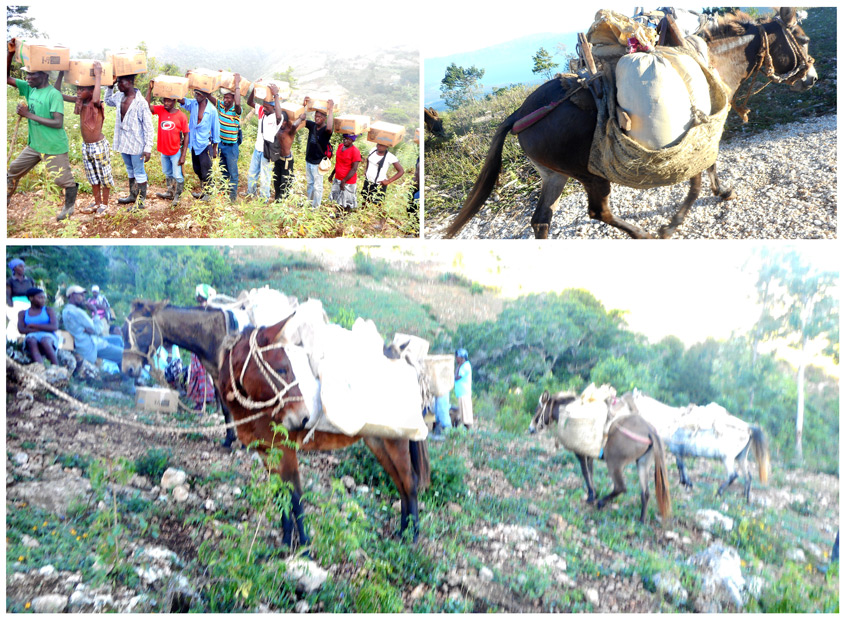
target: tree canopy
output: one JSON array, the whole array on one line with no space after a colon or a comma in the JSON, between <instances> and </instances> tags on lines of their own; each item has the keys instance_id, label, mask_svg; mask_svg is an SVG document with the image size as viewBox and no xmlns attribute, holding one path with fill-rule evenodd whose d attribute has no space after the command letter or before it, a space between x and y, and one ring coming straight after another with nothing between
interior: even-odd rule
<instances>
[{"instance_id":1,"label":"tree canopy","mask_svg":"<svg viewBox=\"0 0 850 619\"><path fill-rule=\"evenodd\" d=\"M441 82L441 97L445 102L448 108L454 110L467 103L474 101L476 96L481 91L481 85L478 83L486 71L473 66L466 68L459 66L454 62L446 68L445 75Z\"/></svg>"}]
</instances>

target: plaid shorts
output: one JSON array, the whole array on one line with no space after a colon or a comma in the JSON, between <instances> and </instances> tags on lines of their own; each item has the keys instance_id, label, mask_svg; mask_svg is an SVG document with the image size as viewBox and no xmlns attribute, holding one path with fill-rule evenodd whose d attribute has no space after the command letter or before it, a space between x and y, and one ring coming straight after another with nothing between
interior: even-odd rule
<instances>
[{"instance_id":1,"label":"plaid shorts","mask_svg":"<svg viewBox=\"0 0 850 619\"><path fill-rule=\"evenodd\" d=\"M87 179L91 185L105 185L114 186L111 165L111 150L108 140L105 138L97 143L83 143L82 155Z\"/></svg>"}]
</instances>

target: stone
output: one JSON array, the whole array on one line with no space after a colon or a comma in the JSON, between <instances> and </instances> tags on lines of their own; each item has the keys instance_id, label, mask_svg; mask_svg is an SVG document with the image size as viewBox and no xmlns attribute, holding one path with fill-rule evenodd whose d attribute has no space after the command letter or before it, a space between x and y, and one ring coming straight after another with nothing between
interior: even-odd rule
<instances>
[{"instance_id":1,"label":"stone","mask_svg":"<svg viewBox=\"0 0 850 619\"><path fill-rule=\"evenodd\" d=\"M75 613L87 611L91 612L94 602L95 601L83 591L74 591L70 596L68 602L68 609L70 613Z\"/></svg>"},{"instance_id":2,"label":"stone","mask_svg":"<svg viewBox=\"0 0 850 619\"><path fill-rule=\"evenodd\" d=\"M585 597L588 602L594 606L598 606L599 602L599 592L595 589L589 588L584 591Z\"/></svg>"},{"instance_id":3,"label":"stone","mask_svg":"<svg viewBox=\"0 0 850 619\"><path fill-rule=\"evenodd\" d=\"M305 596L316 591L322 587L328 576L328 571L323 569L316 562L300 557L294 557L286 562L286 577L296 580L296 591Z\"/></svg>"},{"instance_id":4,"label":"stone","mask_svg":"<svg viewBox=\"0 0 850 619\"><path fill-rule=\"evenodd\" d=\"M25 466L29 461L29 456L24 452L19 452L14 455L12 459L14 463L18 466Z\"/></svg>"},{"instance_id":5,"label":"stone","mask_svg":"<svg viewBox=\"0 0 850 619\"><path fill-rule=\"evenodd\" d=\"M178 486L173 489L172 494L173 498L179 503L186 502L189 498L189 489L187 485L183 484Z\"/></svg>"},{"instance_id":6,"label":"stone","mask_svg":"<svg viewBox=\"0 0 850 619\"><path fill-rule=\"evenodd\" d=\"M300 614L309 613L311 608L309 602L302 599L297 602L295 606L295 611Z\"/></svg>"},{"instance_id":7,"label":"stone","mask_svg":"<svg viewBox=\"0 0 850 619\"><path fill-rule=\"evenodd\" d=\"M458 504L453 502L449 502L447 506L449 512L453 514L459 514L463 512L463 508Z\"/></svg>"},{"instance_id":8,"label":"stone","mask_svg":"<svg viewBox=\"0 0 850 619\"><path fill-rule=\"evenodd\" d=\"M40 547L39 541L35 539L28 535L24 534L22 537L22 546L29 548L36 548Z\"/></svg>"},{"instance_id":9,"label":"stone","mask_svg":"<svg viewBox=\"0 0 850 619\"><path fill-rule=\"evenodd\" d=\"M91 485L87 479L64 476L59 479L44 481L22 482L7 488L7 499L23 500L30 505L61 516L65 516L70 503L75 500L83 500L91 489Z\"/></svg>"},{"instance_id":10,"label":"stone","mask_svg":"<svg viewBox=\"0 0 850 619\"><path fill-rule=\"evenodd\" d=\"M68 597L57 594L50 594L37 597L32 600L32 610L36 613L64 613L68 606Z\"/></svg>"},{"instance_id":11,"label":"stone","mask_svg":"<svg viewBox=\"0 0 850 619\"><path fill-rule=\"evenodd\" d=\"M341 479L343 485L349 493L353 492L356 487L356 483L353 477L349 475L344 475Z\"/></svg>"},{"instance_id":12,"label":"stone","mask_svg":"<svg viewBox=\"0 0 850 619\"><path fill-rule=\"evenodd\" d=\"M789 548L786 552L786 558L791 561L798 563L806 563L806 557L804 551L800 548Z\"/></svg>"},{"instance_id":13,"label":"stone","mask_svg":"<svg viewBox=\"0 0 850 619\"><path fill-rule=\"evenodd\" d=\"M663 595L666 600L678 606L683 606L687 603L688 597L688 593L679 580L670 574L657 573L653 575L652 579L657 591Z\"/></svg>"},{"instance_id":14,"label":"stone","mask_svg":"<svg viewBox=\"0 0 850 619\"><path fill-rule=\"evenodd\" d=\"M423 597L426 587L424 583L420 583L411 593L411 599L415 601Z\"/></svg>"},{"instance_id":15,"label":"stone","mask_svg":"<svg viewBox=\"0 0 850 619\"><path fill-rule=\"evenodd\" d=\"M481 581L488 582L492 582L494 578L494 573L490 569L483 565L479 570L479 577Z\"/></svg>"},{"instance_id":16,"label":"stone","mask_svg":"<svg viewBox=\"0 0 850 619\"><path fill-rule=\"evenodd\" d=\"M171 490L178 486L182 485L186 482L187 476L185 472L181 470L173 468L168 468L163 474L160 483L160 487L165 490Z\"/></svg>"},{"instance_id":17,"label":"stone","mask_svg":"<svg viewBox=\"0 0 850 619\"><path fill-rule=\"evenodd\" d=\"M56 574L56 570L54 566L50 565L45 565L38 570L39 575L45 578L50 578Z\"/></svg>"},{"instance_id":18,"label":"stone","mask_svg":"<svg viewBox=\"0 0 850 619\"><path fill-rule=\"evenodd\" d=\"M698 612L719 613L732 606L739 610L743 607L743 601L742 592L746 584L741 571L741 560L736 550L717 542L702 552L689 559L689 563L696 566L702 578L702 588L694 603L694 609Z\"/></svg>"},{"instance_id":19,"label":"stone","mask_svg":"<svg viewBox=\"0 0 850 619\"><path fill-rule=\"evenodd\" d=\"M695 517L695 523L700 530L707 531L711 531L715 526L719 526L726 532L732 531L734 524L733 519L714 510L707 509L697 510Z\"/></svg>"}]
</instances>

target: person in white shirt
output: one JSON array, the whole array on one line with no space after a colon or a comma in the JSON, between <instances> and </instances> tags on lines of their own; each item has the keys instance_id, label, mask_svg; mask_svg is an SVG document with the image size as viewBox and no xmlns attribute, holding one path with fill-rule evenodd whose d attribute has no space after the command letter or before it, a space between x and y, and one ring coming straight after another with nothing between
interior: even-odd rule
<instances>
[{"instance_id":1,"label":"person in white shirt","mask_svg":"<svg viewBox=\"0 0 850 619\"><path fill-rule=\"evenodd\" d=\"M365 203L383 204L387 191L386 187L403 176L404 171L397 157L389 151L387 145L378 144L367 157L364 181L361 192L361 196ZM388 173L392 167L396 171L392 177L388 177Z\"/></svg>"},{"instance_id":2,"label":"person in white shirt","mask_svg":"<svg viewBox=\"0 0 850 619\"><path fill-rule=\"evenodd\" d=\"M259 122L255 147L249 168L246 195L257 196L258 191L261 198L267 201L270 196L272 170L274 162L265 157L264 151L266 142L272 143L276 142L276 136L283 122L277 85L270 83L268 88L273 95L273 101L262 101L255 105L253 89L249 94L247 102L249 106L254 106Z\"/></svg>"}]
</instances>

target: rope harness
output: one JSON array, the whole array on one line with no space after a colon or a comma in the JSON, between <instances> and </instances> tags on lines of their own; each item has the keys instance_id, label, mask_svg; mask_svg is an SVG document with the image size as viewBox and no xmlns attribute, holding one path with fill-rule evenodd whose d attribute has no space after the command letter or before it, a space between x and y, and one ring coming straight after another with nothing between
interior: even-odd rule
<instances>
[{"instance_id":1,"label":"rope harness","mask_svg":"<svg viewBox=\"0 0 850 619\"><path fill-rule=\"evenodd\" d=\"M241 406L249 410L255 410L275 407L268 414L274 418L289 402L303 401L303 396L287 396L288 392L294 387L298 385L298 380L288 383L263 356L267 351L283 349L285 345L281 343L273 343L264 347L260 347L257 342L258 328L251 332L249 340L249 352L243 364L237 381L233 363L233 349L228 349L227 353L230 375L230 390L225 397L230 403L235 399ZM248 366L253 361L263 377L276 395L264 401L257 401L241 392L240 387L244 390L244 379Z\"/></svg>"},{"instance_id":2,"label":"rope harness","mask_svg":"<svg viewBox=\"0 0 850 619\"><path fill-rule=\"evenodd\" d=\"M267 414L262 412L236 422L231 422L226 424L206 425L198 425L186 427L178 426L152 426L139 422L125 419L111 414L101 409L89 405L80 401L52 385L43 378L29 371L22 365L7 355L7 364L19 372L29 377L37 382L50 392L59 398L82 410L69 412L70 416L78 416L88 413L102 417L111 422L152 433L181 435L194 433L199 434L212 434L224 429L234 428L240 425L251 422Z\"/></svg>"},{"instance_id":3,"label":"rope harness","mask_svg":"<svg viewBox=\"0 0 850 619\"><path fill-rule=\"evenodd\" d=\"M769 36L764 24L759 24L758 27L761 44L757 59L753 67L730 98L732 107L744 123L748 122L748 114L751 110L746 105L751 96L760 92L771 83L785 83L792 84L805 76L814 64L814 59L803 51L802 47L786 25L778 16L773 19L780 23L780 32L784 35L786 43L794 54L795 62L794 66L784 74L776 75L772 58L769 52L770 48ZM760 70L769 80L757 90L753 90ZM736 103L734 100L741 88L750 79L749 87L745 96Z\"/></svg>"},{"instance_id":4,"label":"rope harness","mask_svg":"<svg viewBox=\"0 0 850 619\"><path fill-rule=\"evenodd\" d=\"M609 430L609 435L615 429L631 439L641 444L649 445L653 444L650 439L633 433L622 426L622 421L625 417L622 417L613 421Z\"/></svg>"}]
</instances>

